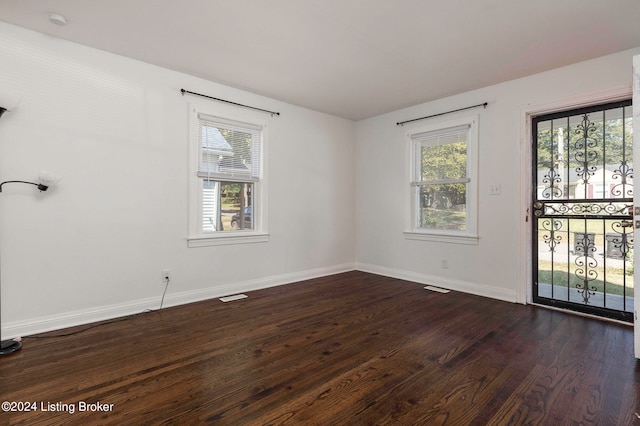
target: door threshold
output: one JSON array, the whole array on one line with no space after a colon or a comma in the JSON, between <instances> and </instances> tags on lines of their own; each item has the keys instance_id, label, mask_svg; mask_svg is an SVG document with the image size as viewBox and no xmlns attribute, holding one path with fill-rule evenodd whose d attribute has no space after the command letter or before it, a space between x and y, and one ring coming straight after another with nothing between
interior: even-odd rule
<instances>
[{"instance_id":1,"label":"door threshold","mask_svg":"<svg viewBox=\"0 0 640 426\"><path fill-rule=\"evenodd\" d=\"M605 321L628 326L633 327L635 323L615 319L606 317L603 317L591 314L576 311L537 303L530 303L528 304L537 307L556 311L575 315L593 319L598 320Z\"/></svg>"}]
</instances>

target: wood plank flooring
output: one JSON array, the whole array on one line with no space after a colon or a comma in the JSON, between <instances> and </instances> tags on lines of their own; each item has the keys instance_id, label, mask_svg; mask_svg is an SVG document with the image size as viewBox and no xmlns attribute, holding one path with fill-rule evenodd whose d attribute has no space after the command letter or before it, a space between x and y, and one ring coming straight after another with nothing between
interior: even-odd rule
<instances>
[{"instance_id":1,"label":"wood plank flooring","mask_svg":"<svg viewBox=\"0 0 640 426\"><path fill-rule=\"evenodd\" d=\"M640 369L633 355L633 328L529 306L513 304L456 292L445 294L424 290L420 284L359 272L351 272L248 293L249 298L228 303L212 300L138 315L125 320L104 324L70 336L44 339L25 338L22 351L0 359L0 401L35 402L37 410L29 412L0 412L0 424L47 425L157 425L211 424L216 425L575 425L640 425ZM88 411L101 407L107 412Z\"/></svg>"}]
</instances>

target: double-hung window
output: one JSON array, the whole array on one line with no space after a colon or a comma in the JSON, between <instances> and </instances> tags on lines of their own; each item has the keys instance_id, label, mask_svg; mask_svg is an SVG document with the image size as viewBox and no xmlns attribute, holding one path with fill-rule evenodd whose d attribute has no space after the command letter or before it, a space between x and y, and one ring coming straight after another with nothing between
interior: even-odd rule
<instances>
[{"instance_id":1,"label":"double-hung window","mask_svg":"<svg viewBox=\"0 0 640 426\"><path fill-rule=\"evenodd\" d=\"M265 125L234 120L205 113L192 106L191 157L192 157L191 180L190 246L214 245L266 241L263 209L263 156Z\"/></svg>"},{"instance_id":2,"label":"double-hung window","mask_svg":"<svg viewBox=\"0 0 640 426\"><path fill-rule=\"evenodd\" d=\"M409 229L405 234L407 238L473 244L477 244L477 116L473 116L411 129L407 135L410 153L410 181L409 186L410 200Z\"/></svg>"}]
</instances>

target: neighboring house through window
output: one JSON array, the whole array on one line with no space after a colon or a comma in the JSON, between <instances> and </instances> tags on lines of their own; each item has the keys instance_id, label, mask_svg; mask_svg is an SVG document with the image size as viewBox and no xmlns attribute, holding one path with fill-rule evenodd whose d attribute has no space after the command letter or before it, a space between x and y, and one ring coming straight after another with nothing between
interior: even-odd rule
<instances>
[{"instance_id":1,"label":"neighboring house through window","mask_svg":"<svg viewBox=\"0 0 640 426\"><path fill-rule=\"evenodd\" d=\"M410 153L409 181L410 202L409 229L405 234L407 238L472 244L477 244L477 171L478 117L473 116L412 128L407 134Z\"/></svg>"}]
</instances>

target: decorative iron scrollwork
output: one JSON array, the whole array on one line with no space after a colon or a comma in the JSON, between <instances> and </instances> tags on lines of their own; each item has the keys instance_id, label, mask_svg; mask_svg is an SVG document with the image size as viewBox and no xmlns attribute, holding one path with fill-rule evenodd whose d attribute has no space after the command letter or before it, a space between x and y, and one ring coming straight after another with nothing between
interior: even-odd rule
<instances>
[{"instance_id":1,"label":"decorative iron scrollwork","mask_svg":"<svg viewBox=\"0 0 640 426\"><path fill-rule=\"evenodd\" d=\"M561 243L562 239L561 235L555 234L562 229L562 220L554 220L548 219L542 221L541 224L544 230L548 232L543 234L543 238L544 242L548 245L550 252L554 252L557 245Z\"/></svg>"},{"instance_id":2,"label":"decorative iron scrollwork","mask_svg":"<svg viewBox=\"0 0 640 426\"><path fill-rule=\"evenodd\" d=\"M559 173L557 173L554 167L551 167L548 173L543 176L542 182L547 185L542 192L542 197L546 199L555 199L563 197L563 192L561 188L556 186L562 182L562 178Z\"/></svg>"},{"instance_id":3,"label":"decorative iron scrollwork","mask_svg":"<svg viewBox=\"0 0 640 426\"><path fill-rule=\"evenodd\" d=\"M633 280L634 220L633 159L630 102L615 103L534 117L535 151L534 175L536 179L532 202L535 288L534 300L544 304L559 306L600 315L602 311L628 314L633 307Z\"/></svg>"},{"instance_id":4,"label":"decorative iron scrollwork","mask_svg":"<svg viewBox=\"0 0 640 426\"><path fill-rule=\"evenodd\" d=\"M574 155L576 161L582 165L576 168L576 173L583 181L585 185L588 184L590 177L594 175L597 169L596 165L588 165L596 161L599 155L593 148L597 148L598 140L592 136L596 131L596 125L590 121L588 114L585 114L582 121L575 130L575 134L579 136L579 139L575 142L574 147L576 151Z\"/></svg>"},{"instance_id":5,"label":"decorative iron scrollwork","mask_svg":"<svg viewBox=\"0 0 640 426\"><path fill-rule=\"evenodd\" d=\"M620 257L628 260L632 260L632 253L634 242L634 238L633 229L627 225L627 221L618 221L612 222L610 226L613 233L607 233L606 239L608 244L610 245L608 252L612 252L619 253ZM630 225L633 225L632 221Z\"/></svg>"},{"instance_id":6,"label":"decorative iron scrollwork","mask_svg":"<svg viewBox=\"0 0 640 426\"><path fill-rule=\"evenodd\" d=\"M574 244L576 254L582 255L575 259L575 263L578 268L575 271L575 276L579 279L576 283L576 290L582 296L584 304L589 304L590 297L594 295L598 288L590 284L598 278L598 273L596 269L598 266L598 262L593 254L597 251L595 244L594 234L586 232L583 233L578 233L574 236L575 240Z\"/></svg>"},{"instance_id":7,"label":"decorative iron scrollwork","mask_svg":"<svg viewBox=\"0 0 640 426\"><path fill-rule=\"evenodd\" d=\"M539 208L533 208L542 212L538 216L573 216L582 218L586 218L590 216L614 216L629 215L632 210L632 204L628 204L633 200L618 200L613 199L609 200L591 200L585 201L581 200L571 201L546 202Z\"/></svg>"},{"instance_id":8,"label":"decorative iron scrollwork","mask_svg":"<svg viewBox=\"0 0 640 426\"><path fill-rule=\"evenodd\" d=\"M620 167L613 172L612 179L616 180L620 179L620 183L613 186L611 190L611 195L615 197L633 197L634 192L633 189L633 169L628 164L626 160L623 160L620 165Z\"/></svg>"}]
</instances>

